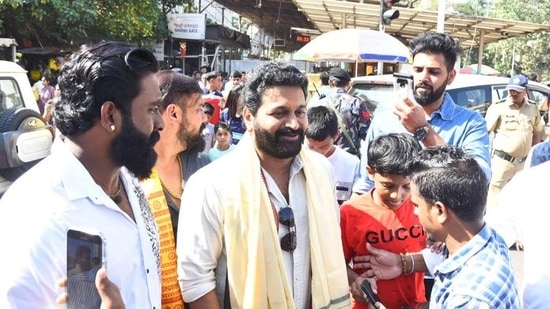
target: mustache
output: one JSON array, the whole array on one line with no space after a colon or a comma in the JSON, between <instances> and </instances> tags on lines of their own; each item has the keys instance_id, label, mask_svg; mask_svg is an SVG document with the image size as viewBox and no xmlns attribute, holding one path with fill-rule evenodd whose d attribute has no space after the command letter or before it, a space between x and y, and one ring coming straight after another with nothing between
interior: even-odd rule
<instances>
[{"instance_id":1,"label":"mustache","mask_svg":"<svg viewBox=\"0 0 550 309\"><path fill-rule=\"evenodd\" d=\"M277 133L278 136L285 136L304 135L304 130L302 129L293 130L289 128L283 128L285 129L278 130Z\"/></svg>"},{"instance_id":2,"label":"mustache","mask_svg":"<svg viewBox=\"0 0 550 309\"><path fill-rule=\"evenodd\" d=\"M423 82L420 83L415 86L415 89L417 89L421 87L426 88L430 88L428 89L433 90L433 87L430 85Z\"/></svg>"}]
</instances>

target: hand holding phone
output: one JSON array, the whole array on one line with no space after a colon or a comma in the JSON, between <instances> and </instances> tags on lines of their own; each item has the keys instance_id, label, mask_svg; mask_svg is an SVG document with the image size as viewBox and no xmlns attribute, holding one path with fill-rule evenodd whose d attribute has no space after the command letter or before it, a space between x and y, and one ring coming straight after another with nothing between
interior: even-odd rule
<instances>
[{"instance_id":1,"label":"hand holding phone","mask_svg":"<svg viewBox=\"0 0 550 309\"><path fill-rule=\"evenodd\" d=\"M67 306L69 309L76 308L99 308L101 304L101 300L95 285L95 280L97 272L104 264L104 241L99 233L87 232L70 228L67 232L67 291L68 299Z\"/></svg>"},{"instance_id":2,"label":"hand holding phone","mask_svg":"<svg viewBox=\"0 0 550 309\"><path fill-rule=\"evenodd\" d=\"M413 75L406 73L393 73L394 81L394 91L397 92L405 92L410 99L414 101L414 79Z\"/></svg>"},{"instance_id":3,"label":"hand holding phone","mask_svg":"<svg viewBox=\"0 0 550 309\"><path fill-rule=\"evenodd\" d=\"M361 284L361 289L367 296L367 298L369 302L372 306L375 306L376 303L379 302L381 303L380 299L379 299L377 294L374 293L372 289L368 280L364 280Z\"/></svg>"}]
</instances>

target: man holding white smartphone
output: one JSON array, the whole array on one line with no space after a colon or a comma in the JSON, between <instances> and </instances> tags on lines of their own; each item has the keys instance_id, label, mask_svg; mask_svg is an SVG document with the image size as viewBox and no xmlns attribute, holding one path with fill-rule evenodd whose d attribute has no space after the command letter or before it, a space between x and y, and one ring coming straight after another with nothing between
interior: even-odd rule
<instances>
[{"instance_id":1,"label":"man holding white smartphone","mask_svg":"<svg viewBox=\"0 0 550 309\"><path fill-rule=\"evenodd\" d=\"M156 75L158 63L151 51L121 42L102 42L96 45L84 46L62 68L59 79L61 95L54 108L54 124L62 135L55 140L51 154L14 182L0 201L0 241L6 248L0 259L0 308L57 308L57 299L65 290L57 287L58 280L67 276L69 261L67 257L67 231L71 228L98 231L103 236L110 281L119 287L121 299L128 308L161 308L160 258L158 229L138 179L148 177L157 158L154 148L164 124L159 112L161 95ZM95 277L105 285L104 270ZM76 304L73 308L89 308L89 304ZM70 288L67 297L71 299Z\"/></svg>"},{"instance_id":2,"label":"man holding white smartphone","mask_svg":"<svg viewBox=\"0 0 550 309\"><path fill-rule=\"evenodd\" d=\"M361 149L361 177L354 187L354 192L361 194L367 192L373 185L366 172L368 143L378 136L393 133L407 132L411 134L425 146L443 145L447 144L461 147L468 153L474 156L489 180L491 175L489 149L489 140L486 123L480 114L454 103L450 95L445 93L447 85L452 83L457 73L454 67L461 50L455 39L445 33L428 32L420 34L411 41L410 46L413 58L413 97L399 91L396 98L387 98L395 101L393 109L389 109L376 113Z\"/></svg>"}]
</instances>

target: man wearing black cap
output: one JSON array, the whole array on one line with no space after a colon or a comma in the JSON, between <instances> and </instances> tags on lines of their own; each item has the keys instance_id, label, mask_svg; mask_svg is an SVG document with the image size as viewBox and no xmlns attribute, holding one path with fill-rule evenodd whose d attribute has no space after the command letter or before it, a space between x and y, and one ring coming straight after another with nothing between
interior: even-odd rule
<instances>
[{"instance_id":1,"label":"man wearing black cap","mask_svg":"<svg viewBox=\"0 0 550 309\"><path fill-rule=\"evenodd\" d=\"M501 190L510 180L516 173L523 169L524 163L531 147L541 141L543 126L538 108L535 102L528 100L526 96L526 87L528 83L528 78L523 75L512 76L506 88L508 91L508 96L504 99L490 106L485 117L489 134L492 134L492 145L491 160L492 176L488 194L487 211L491 211Z\"/></svg>"},{"instance_id":2,"label":"man wearing black cap","mask_svg":"<svg viewBox=\"0 0 550 309\"><path fill-rule=\"evenodd\" d=\"M335 110L339 118L340 129L341 133L335 144L352 154L359 155L359 151L361 144L361 140L365 139L366 133L371 121L371 114L366 105L361 99L350 95L347 91L351 78L348 72L341 68L336 67L329 70L329 85L332 89L331 95L316 102L310 102L309 107L321 105L327 105Z\"/></svg>"}]
</instances>

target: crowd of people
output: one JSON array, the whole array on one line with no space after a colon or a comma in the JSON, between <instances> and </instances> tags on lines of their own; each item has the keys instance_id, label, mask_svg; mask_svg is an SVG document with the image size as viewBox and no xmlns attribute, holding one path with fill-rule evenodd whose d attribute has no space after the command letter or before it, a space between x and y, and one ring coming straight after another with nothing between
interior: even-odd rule
<instances>
[{"instance_id":1,"label":"crowd of people","mask_svg":"<svg viewBox=\"0 0 550 309\"><path fill-rule=\"evenodd\" d=\"M410 43L414 81L414 95L400 92L389 98L394 107L376 113L347 92L351 78L348 72L338 67L322 74L325 87L308 101L308 76L291 65L269 62L244 73L235 70L224 83L221 73L202 68L189 76L170 70L160 70L152 52L126 43L109 41L81 47L61 69L55 91L44 104L58 132L50 155L14 182L0 201L0 241L6 249L0 260L0 308L53 308L72 299L67 277L77 265L67 259L67 229L99 230L104 241L104 268L87 277L85 286L99 296L103 308L544 308L549 303L550 267L545 267L541 227L547 211L525 191L543 190L544 178L550 167L547 142L540 145L542 122L538 109L525 97L527 77L513 75L507 88L509 97L491 106L485 119L477 112L458 106L445 91L457 74L454 68L461 51L457 41L447 34L431 32L418 35ZM525 286L518 286L508 250L514 244L525 251ZM367 285L379 296L376 302L369 298ZM91 304L81 303L77 308L89 308Z\"/></svg>"}]
</instances>

